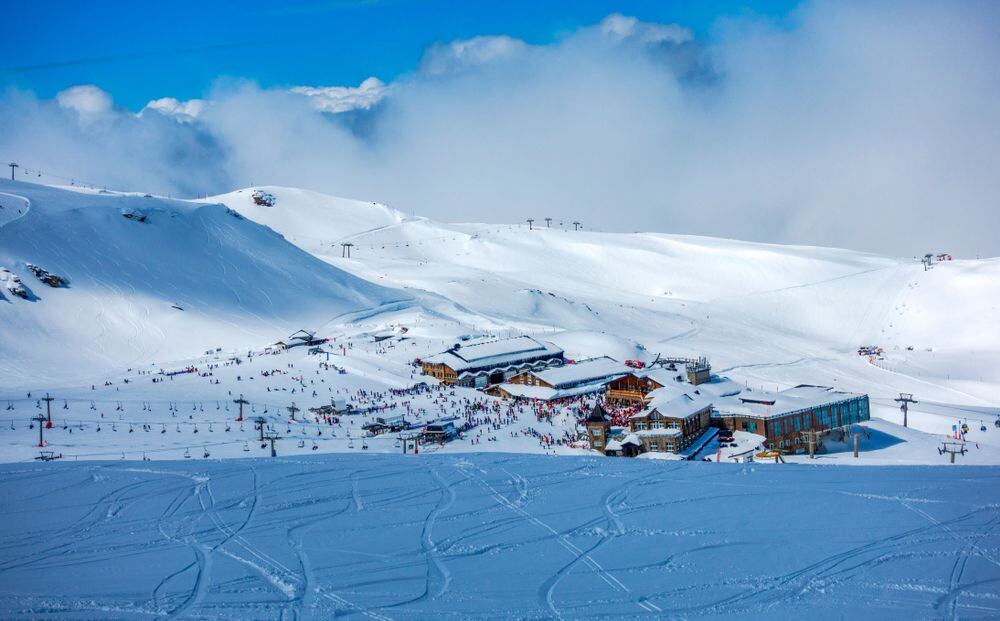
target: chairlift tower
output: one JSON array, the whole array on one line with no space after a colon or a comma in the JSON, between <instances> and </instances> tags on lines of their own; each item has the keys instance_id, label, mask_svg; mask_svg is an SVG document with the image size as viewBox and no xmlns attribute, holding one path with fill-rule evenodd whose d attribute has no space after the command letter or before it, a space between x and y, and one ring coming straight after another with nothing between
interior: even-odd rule
<instances>
[{"instance_id":1,"label":"chairlift tower","mask_svg":"<svg viewBox=\"0 0 1000 621\"><path fill-rule=\"evenodd\" d=\"M38 421L39 431L39 438L38 447L41 448L45 446L44 442L43 433L44 427L43 423L47 420L42 414L38 414L38 415L30 420Z\"/></svg>"},{"instance_id":2,"label":"chairlift tower","mask_svg":"<svg viewBox=\"0 0 1000 621\"><path fill-rule=\"evenodd\" d=\"M263 416L259 416L254 419L254 424L255 428L259 430L259 441L263 442L265 438L264 429L266 424L266 420Z\"/></svg>"},{"instance_id":3,"label":"chairlift tower","mask_svg":"<svg viewBox=\"0 0 1000 621\"><path fill-rule=\"evenodd\" d=\"M350 242L346 242L341 244L342 248L342 258L351 258L351 248L355 245Z\"/></svg>"},{"instance_id":4,"label":"chairlift tower","mask_svg":"<svg viewBox=\"0 0 1000 621\"><path fill-rule=\"evenodd\" d=\"M547 217L543 219L546 221L547 228L551 228L552 217Z\"/></svg>"},{"instance_id":5,"label":"chairlift tower","mask_svg":"<svg viewBox=\"0 0 1000 621\"><path fill-rule=\"evenodd\" d=\"M577 231L578 231L581 224L579 221L575 221L571 223L574 225L574 230Z\"/></svg>"},{"instance_id":6,"label":"chairlift tower","mask_svg":"<svg viewBox=\"0 0 1000 621\"><path fill-rule=\"evenodd\" d=\"M908 405L911 403L915 404L919 402L915 400L914 401L912 393L900 393L899 398L896 398L895 401L901 403L900 408L903 413L903 424L904 428L908 426Z\"/></svg>"},{"instance_id":7,"label":"chairlift tower","mask_svg":"<svg viewBox=\"0 0 1000 621\"><path fill-rule=\"evenodd\" d=\"M270 452L272 458L276 457L276 447L275 442L282 438L275 433L269 433L265 435L262 435L261 440L264 441L269 441L270 445Z\"/></svg>"},{"instance_id":8,"label":"chairlift tower","mask_svg":"<svg viewBox=\"0 0 1000 621\"><path fill-rule=\"evenodd\" d=\"M50 429L52 428L51 409L51 402L55 399L47 393L45 394L47 395L40 400L46 401L47 419L45 427Z\"/></svg>"},{"instance_id":9,"label":"chairlift tower","mask_svg":"<svg viewBox=\"0 0 1000 621\"><path fill-rule=\"evenodd\" d=\"M529 231L532 230L533 230L533 222L536 221L532 218L529 218L526 220L529 225Z\"/></svg>"},{"instance_id":10,"label":"chairlift tower","mask_svg":"<svg viewBox=\"0 0 1000 621\"><path fill-rule=\"evenodd\" d=\"M964 455L967 451L965 447L964 443L954 442L948 442L946 440L938 450L941 455L948 453L950 456L950 463L955 464L955 455L958 454Z\"/></svg>"},{"instance_id":11,"label":"chairlift tower","mask_svg":"<svg viewBox=\"0 0 1000 621\"><path fill-rule=\"evenodd\" d=\"M249 404L249 401L245 400L241 394L239 399L233 401L239 405L239 415L237 419L234 419L238 422L242 422L244 420L243 413L243 409L244 405Z\"/></svg>"},{"instance_id":12,"label":"chairlift tower","mask_svg":"<svg viewBox=\"0 0 1000 621\"><path fill-rule=\"evenodd\" d=\"M7 165L11 168L11 180L13 181L15 180L14 176L15 168L17 168L20 166L16 163L12 162Z\"/></svg>"},{"instance_id":13,"label":"chairlift tower","mask_svg":"<svg viewBox=\"0 0 1000 621\"><path fill-rule=\"evenodd\" d=\"M295 402L292 402L291 406L286 407L290 414L291 420L296 420L295 415L301 409L296 406Z\"/></svg>"}]
</instances>

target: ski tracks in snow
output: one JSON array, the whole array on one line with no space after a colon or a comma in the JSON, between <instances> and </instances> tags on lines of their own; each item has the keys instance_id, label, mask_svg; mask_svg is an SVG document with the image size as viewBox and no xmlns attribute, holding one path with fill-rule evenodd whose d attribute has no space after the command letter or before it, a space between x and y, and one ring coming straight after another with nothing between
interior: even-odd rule
<instances>
[{"instance_id":1,"label":"ski tracks in snow","mask_svg":"<svg viewBox=\"0 0 1000 621\"><path fill-rule=\"evenodd\" d=\"M607 536L587 550L582 549L571 541L569 537L523 507L507 498L486 480L469 469L469 464L459 463L456 467L486 490L490 496L500 505L512 511L525 520L537 526L551 535L555 542L566 550L573 556L573 560L562 568L542 586L542 601L556 617L562 619L562 614L554 605L551 596L552 588L575 566L581 563L587 566L614 591L625 594L631 594L631 589L593 558L591 554L608 540ZM644 597L634 602L647 613L655 610L656 606L650 604ZM609 520L613 522L617 519L617 514L613 519L609 514Z\"/></svg>"}]
</instances>

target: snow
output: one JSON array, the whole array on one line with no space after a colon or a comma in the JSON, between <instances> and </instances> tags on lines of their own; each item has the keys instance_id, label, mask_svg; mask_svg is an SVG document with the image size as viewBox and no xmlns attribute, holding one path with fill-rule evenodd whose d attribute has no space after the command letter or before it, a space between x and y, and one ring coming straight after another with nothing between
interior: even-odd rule
<instances>
[{"instance_id":1,"label":"snow","mask_svg":"<svg viewBox=\"0 0 1000 621\"><path fill-rule=\"evenodd\" d=\"M601 357L585 360L581 360L558 367L535 372L535 376L556 388L572 388L585 383L591 383L595 381L604 381L623 376L629 371L628 367L608 357Z\"/></svg>"},{"instance_id":2,"label":"snow","mask_svg":"<svg viewBox=\"0 0 1000 621\"><path fill-rule=\"evenodd\" d=\"M388 206L277 186L259 186L197 201L3 182L0 191L0 265L23 277L30 262L69 278L69 287L52 289L27 278L39 300L0 299L0 405L13 406L0 421L0 461L37 457L35 430L29 427L39 396L50 391L57 399L56 424L45 440L69 458L183 459L184 449L228 458L258 453L253 427L220 431L233 422L232 401L242 393L273 430L288 435L284 410L294 401L302 409L350 398L379 409L339 422L337 438L310 420L277 443L279 455L326 453L361 451L358 435L351 450L345 431L382 415L408 414L404 401L421 410L414 420L464 414L468 402L490 409L490 419L461 440L428 450L440 452L541 452L584 455L588 450L570 442L594 397L574 396L565 404L525 406L508 417L509 405L471 390L424 393L409 399L388 394L428 380L410 363L446 350L469 334L487 342L531 337L578 359L606 356L650 362L657 356L710 358L717 379L696 389L712 402L741 389L776 392L805 383L872 395L872 438L859 462L827 456L829 463L943 463L936 449L954 424L1000 416L1000 259L938 263L926 273L918 261L826 248L782 246L670 234L611 234L562 226L530 231L520 224L448 224L406 215ZM968 437L971 449L958 463L1000 463L1000 430L973 425ZM266 358L264 349L303 328L331 341L318 358L301 348ZM902 391L916 394L908 429L903 429L894 398ZM153 384L160 371L214 365L211 376L184 375ZM396 452L394 436L368 439L368 452ZM886 351L881 361L856 355L861 344L881 344ZM675 398L693 387L670 377L665 391ZM258 190L276 197L272 206L256 205L251 195ZM123 210L141 210L148 222L123 219ZM541 437L567 439L567 444L546 444ZM193 404L197 415L177 422ZM341 243L354 243L348 259Z\"/></svg>"},{"instance_id":3,"label":"snow","mask_svg":"<svg viewBox=\"0 0 1000 621\"><path fill-rule=\"evenodd\" d=\"M779 391L757 391L747 389L737 395L714 400L717 409L728 414L746 415L763 418L777 417L829 404L835 404L861 396L853 393L847 393L823 386L803 385Z\"/></svg>"},{"instance_id":4,"label":"snow","mask_svg":"<svg viewBox=\"0 0 1000 621\"><path fill-rule=\"evenodd\" d=\"M996 499L983 492L997 486L994 468L963 468L959 478L948 468L872 467L860 478L856 470L795 465L711 464L586 457L570 459L506 454L447 456L337 456L241 461L192 460L140 466L126 462L26 464L0 466L0 502L7 519L0 522L1 615L6 619L285 618L433 619L446 618L774 618L887 618L990 618L1000 614L995 585L1000 559Z\"/></svg>"},{"instance_id":5,"label":"snow","mask_svg":"<svg viewBox=\"0 0 1000 621\"><path fill-rule=\"evenodd\" d=\"M409 295L361 280L315 258L250 220L231 217L224 206L128 195L71 192L43 186L5 181L0 182L0 197L15 195L28 202L23 215L0 225L0 264L21 278L38 298L32 301L5 300L0 323L0 387L31 388L44 378L46 384L118 372L136 364L187 358L207 348L219 346L228 349L275 340L303 327L319 328L339 316L409 299ZM69 287L49 288L29 275L28 264L39 265L69 280ZM122 217L131 209L148 215L146 223Z\"/></svg>"},{"instance_id":6,"label":"snow","mask_svg":"<svg viewBox=\"0 0 1000 621\"><path fill-rule=\"evenodd\" d=\"M426 362L446 364L457 372L490 368L507 368L521 362L537 360L544 357L558 355L562 351L550 343L539 341L527 335L502 339L478 339L464 344L458 343L458 347L426 358Z\"/></svg>"}]
</instances>

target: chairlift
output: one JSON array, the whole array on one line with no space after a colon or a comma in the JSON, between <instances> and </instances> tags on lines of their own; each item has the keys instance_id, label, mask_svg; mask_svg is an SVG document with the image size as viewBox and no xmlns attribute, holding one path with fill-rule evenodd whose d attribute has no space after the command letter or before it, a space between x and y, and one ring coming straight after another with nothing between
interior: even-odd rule
<instances>
[{"instance_id":1,"label":"chairlift","mask_svg":"<svg viewBox=\"0 0 1000 621\"><path fill-rule=\"evenodd\" d=\"M197 424L195 424L193 429L193 433L197 434L199 430L198 429Z\"/></svg>"},{"instance_id":2,"label":"chairlift","mask_svg":"<svg viewBox=\"0 0 1000 621\"><path fill-rule=\"evenodd\" d=\"M181 431L181 427L180 429L179 422L176 426L176 430L179 434Z\"/></svg>"},{"instance_id":3,"label":"chairlift","mask_svg":"<svg viewBox=\"0 0 1000 621\"><path fill-rule=\"evenodd\" d=\"M117 423L113 422L112 427L112 431L115 432L117 431L116 424Z\"/></svg>"},{"instance_id":4,"label":"chairlift","mask_svg":"<svg viewBox=\"0 0 1000 621\"><path fill-rule=\"evenodd\" d=\"M314 441L313 439L311 451L312 450L314 451L318 449L318 446L315 440Z\"/></svg>"},{"instance_id":5,"label":"chairlift","mask_svg":"<svg viewBox=\"0 0 1000 621\"><path fill-rule=\"evenodd\" d=\"M184 458L186 459L190 459L191 457L189 450L189 449L186 448L184 454Z\"/></svg>"},{"instance_id":6,"label":"chairlift","mask_svg":"<svg viewBox=\"0 0 1000 621\"><path fill-rule=\"evenodd\" d=\"M134 431L134 426L131 422L129 425L129 433L133 433Z\"/></svg>"},{"instance_id":7,"label":"chairlift","mask_svg":"<svg viewBox=\"0 0 1000 621\"><path fill-rule=\"evenodd\" d=\"M247 442L244 442L243 449L244 452L249 452L250 450Z\"/></svg>"},{"instance_id":8,"label":"chairlift","mask_svg":"<svg viewBox=\"0 0 1000 621\"><path fill-rule=\"evenodd\" d=\"M229 432L231 431L231 427L229 423L227 421L225 428L225 432Z\"/></svg>"},{"instance_id":9,"label":"chairlift","mask_svg":"<svg viewBox=\"0 0 1000 621\"><path fill-rule=\"evenodd\" d=\"M90 409L92 410L96 410L96 406L94 402L95 401L91 401Z\"/></svg>"},{"instance_id":10,"label":"chairlift","mask_svg":"<svg viewBox=\"0 0 1000 621\"><path fill-rule=\"evenodd\" d=\"M208 451L207 447L204 449L203 458L207 459L210 455L209 451Z\"/></svg>"},{"instance_id":11,"label":"chairlift","mask_svg":"<svg viewBox=\"0 0 1000 621\"><path fill-rule=\"evenodd\" d=\"M64 404L63 409L68 409L68 401L64 400Z\"/></svg>"},{"instance_id":12,"label":"chairlift","mask_svg":"<svg viewBox=\"0 0 1000 621\"><path fill-rule=\"evenodd\" d=\"M166 432L166 428L165 424L163 424L161 430L161 434L165 434Z\"/></svg>"},{"instance_id":13,"label":"chairlift","mask_svg":"<svg viewBox=\"0 0 1000 621\"><path fill-rule=\"evenodd\" d=\"M208 429L209 432L214 432L213 426L212 423L210 423Z\"/></svg>"},{"instance_id":14,"label":"chairlift","mask_svg":"<svg viewBox=\"0 0 1000 621\"><path fill-rule=\"evenodd\" d=\"M304 440L302 439L300 439L297 444L298 448L304 448L305 444Z\"/></svg>"},{"instance_id":15,"label":"chairlift","mask_svg":"<svg viewBox=\"0 0 1000 621\"><path fill-rule=\"evenodd\" d=\"M353 439L350 439L348 444L348 448L354 448Z\"/></svg>"}]
</instances>

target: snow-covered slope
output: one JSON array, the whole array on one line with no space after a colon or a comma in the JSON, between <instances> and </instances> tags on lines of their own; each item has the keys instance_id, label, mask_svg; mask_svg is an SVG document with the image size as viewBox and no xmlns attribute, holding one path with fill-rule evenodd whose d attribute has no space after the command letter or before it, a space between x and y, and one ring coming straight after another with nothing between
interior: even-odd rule
<instances>
[{"instance_id":1,"label":"snow-covered slope","mask_svg":"<svg viewBox=\"0 0 1000 621\"><path fill-rule=\"evenodd\" d=\"M301 189L270 186L254 187L204 199L205 202L221 203L251 219L282 233L289 241L309 250L313 250L334 245L337 251L341 250L339 243L343 238L363 232L395 225L407 220L403 214L382 204L341 198ZM256 192L259 201L253 200Z\"/></svg>"},{"instance_id":2,"label":"snow-covered slope","mask_svg":"<svg viewBox=\"0 0 1000 621\"><path fill-rule=\"evenodd\" d=\"M407 299L407 295L359 279L314 258L272 231L217 204L202 204L149 197L77 192L4 180L0 185L0 265L20 277L34 295L25 301L3 289L0 307L0 384L29 387L66 378L88 376L149 362L188 357L206 349L242 347L279 339L300 328L314 329L345 315ZM33 264L69 280L67 286L52 288L36 278L26 265Z\"/></svg>"},{"instance_id":3,"label":"snow-covered slope","mask_svg":"<svg viewBox=\"0 0 1000 621\"><path fill-rule=\"evenodd\" d=\"M1 616L5 619L368 619L377 621L459 619L984 619L997 617L997 506L988 491L996 485L996 468L874 468L864 471L812 467L651 462L643 460L502 455L424 456L344 455L273 460L73 463L0 466L0 507L8 518L0 522Z\"/></svg>"},{"instance_id":4,"label":"snow-covered slope","mask_svg":"<svg viewBox=\"0 0 1000 621\"><path fill-rule=\"evenodd\" d=\"M574 357L605 355L653 358L654 354L709 355L718 370L728 369L748 383L834 383L849 389L886 393L906 389L948 402L989 403L1000 384L1000 259L944 262L925 272L918 261L829 248L785 246L700 237L646 233L618 234L574 230L571 223L520 225L446 224L420 218L406 219L379 206L279 188L264 188L278 200L274 209L250 205L249 190L216 198L272 227L311 253L368 280L406 289L429 311L416 333L445 339L473 327L479 331L543 333ZM860 344L880 344L887 350L887 358L872 365L855 354ZM342 258L342 241L354 243L352 259Z\"/></svg>"}]
</instances>

